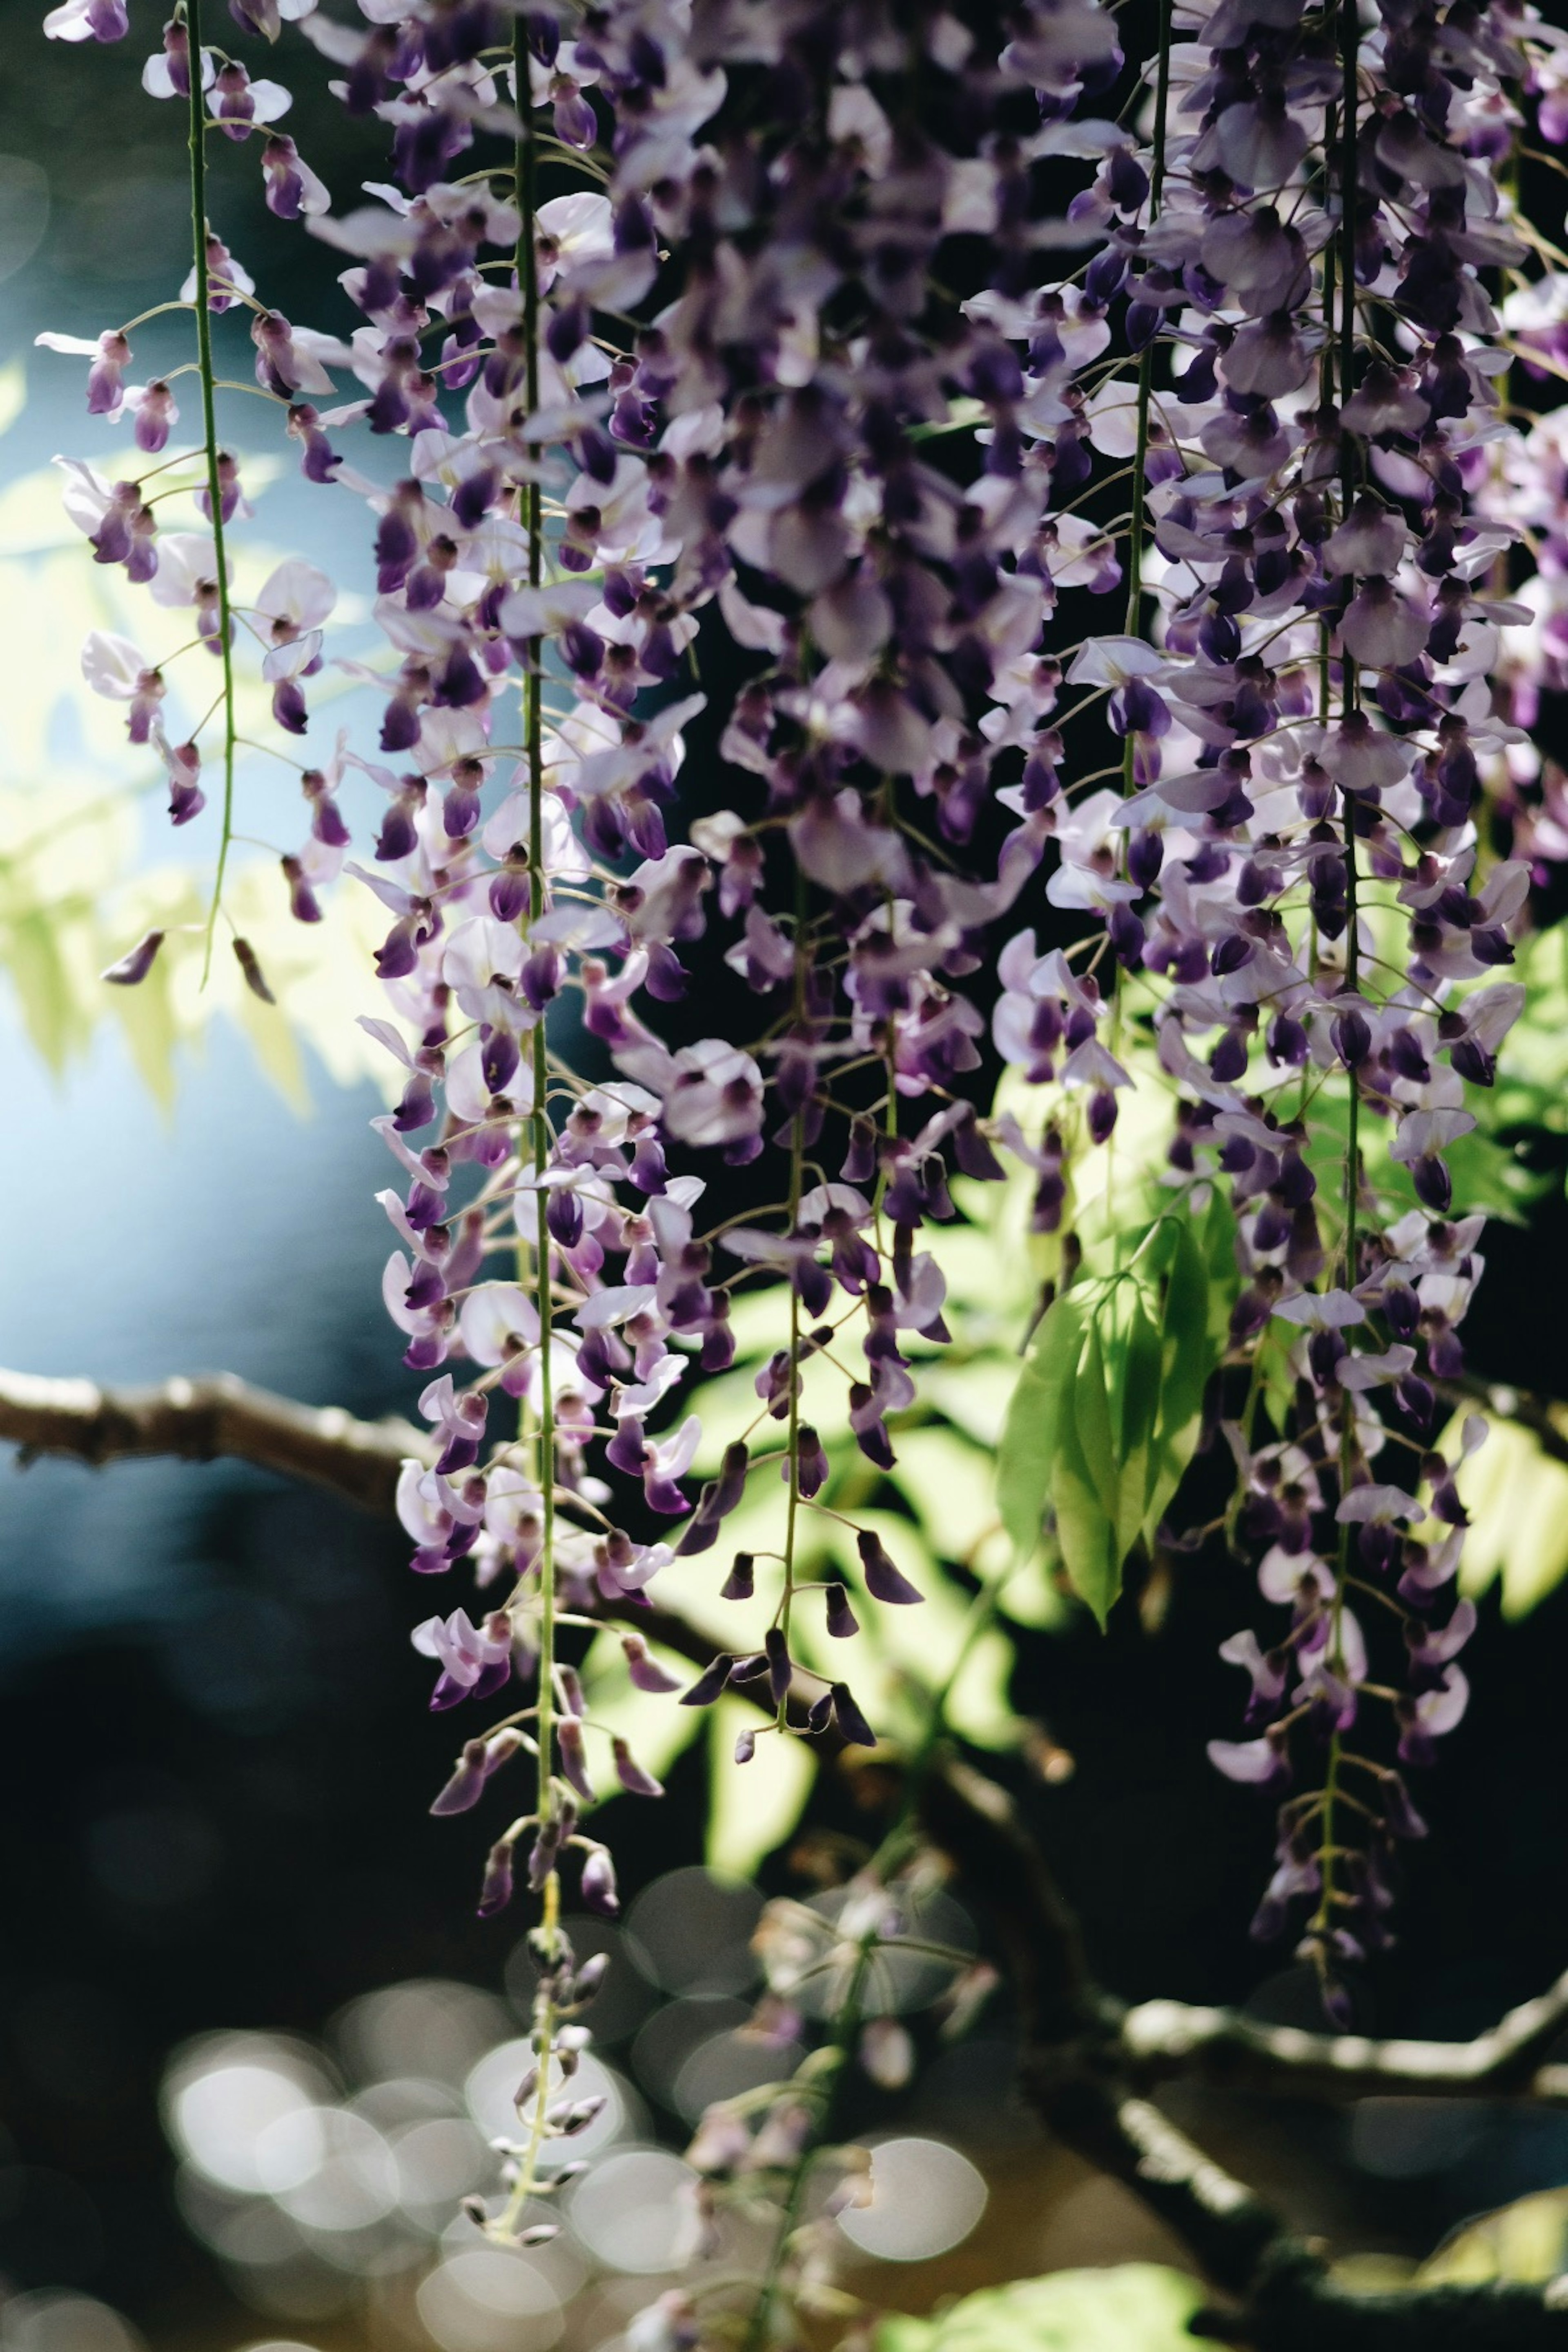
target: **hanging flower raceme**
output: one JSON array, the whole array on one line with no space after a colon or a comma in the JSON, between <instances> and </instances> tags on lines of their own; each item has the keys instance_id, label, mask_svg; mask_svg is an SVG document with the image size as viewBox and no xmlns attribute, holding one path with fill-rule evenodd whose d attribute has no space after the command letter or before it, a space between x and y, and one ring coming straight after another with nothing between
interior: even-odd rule
<instances>
[{"instance_id":1,"label":"hanging flower raceme","mask_svg":"<svg viewBox=\"0 0 1568 2352\"><path fill-rule=\"evenodd\" d=\"M1129 739L1129 797L1066 828L1058 900L1104 910L1108 945L1127 974L1147 974L1161 1064L1187 1098L1172 1169L1180 1181L1229 1179L1243 1286L1231 1325L1237 1357L1254 1370L1229 1437L1241 1485L1237 1534L1260 1547L1263 1598L1289 1615L1267 1650L1248 1633L1225 1650L1251 1675L1247 1740L1213 1743L1215 1764L1236 1779L1302 1789L1281 1811L1280 1865L1257 1924L1268 1935L1309 1904L1307 1946L1341 2014L1340 1970L1386 1938L1389 1842L1419 1828L1400 1779L1462 1715L1468 1606L1445 1613L1460 1540L1451 1462L1431 1444L1437 1393L1462 1368L1456 1331L1478 1273L1479 1219L1458 1220L1446 1153L1475 1123L1465 1087L1487 1082L1523 992L1500 979L1529 884L1524 867L1502 866L1474 887L1479 761L1507 751L1485 681L1521 608L1489 591L1510 534L1498 513L1470 520L1500 421L1486 274L1519 258L1480 124L1526 70L1524 53L1500 34L1468 47L1463 68L1420 33L1388 82L1387 37L1342 13L1335 57L1304 21L1252 10L1225 5L1162 68L1174 100L1154 150L1121 178L1131 216L1119 219L1115 171L1104 176L1100 217L1131 277L1124 331L1149 354L1122 442L1146 478L1144 588L1161 619L1156 642L1079 656L1076 680L1110 686L1110 723ZM1009 952L1002 1034L1035 1076L1056 1075L1074 1008L1064 972L1021 939ZM1344 1175L1339 1200L1324 1198L1316 1140L1325 1101L1335 1103ZM1371 326L1376 301L1406 360L1392 369ZM1162 345L1183 359L1163 392ZM1384 1662L1390 1615L1406 1637ZM1416 1205L1395 1213L1402 1173Z\"/></svg>"},{"instance_id":2,"label":"hanging flower raceme","mask_svg":"<svg viewBox=\"0 0 1568 2352\"><path fill-rule=\"evenodd\" d=\"M552 2075L583 1987L557 1924L563 1870L610 1908L615 1874L583 1822L600 1787L655 1794L654 1778L590 1710L558 1635L607 1612L633 1622L658 1577L712 1550L763 1489L782 1499L778 1545L738 1555L724 1584L743 1630L683 1691L696 1707L735 1687L759 1701L757 1738L875 1738L853 1682L806 1659L802 1612L847 1642L859 1624L848 1583L807 1574L808 1532L825 1511L854 1535L847 1575L878 1608L921 1599L879 1537L832 1494L825 1387L873 1475L891 1468L922 1355L947 1339L941 1244L954 1175L993 1182L1020 1165L1072 1300L1075 1169L1112 1161L1140 1088L1173 1104L1168 1189L1194 1215L1217 1188L1234 1214L1237 1288L1216 1405L1237 1474L1228 1524L1274 1616L1226 1646L1251 1680L1243 1738L1214 1746L1233 1778L1289 1789L1262 1929L1300 1916L1326 1987L1385 1936L1390 1845L1417 1822L1404 1782L1464 1709L1454 1439L1439 1430L1481 1244L1454 1160L1522 999L1506 975L1533 877L1568 845L1568 802L1521 732L1568 670L1562 434L1513 422L1501 371L1568 365L1568 301L1514 218L1496 166L1527 99L1553 136L1560 47L1525 12L1381 22L1226 0L1163 32L1145 137L1123 127L1117 19L1089 0L1025 0L1008 17L615 0L567 18L382 0L365 25L239 0L235 20L270 42L295 17L351 113L384 126L392 173L342 208L281 129L290 93L216 46L183 0L142 80L189 118L199 451L184 459L172 375L129 383L140 320L65 347L88 361L88 405L157 465L67 468L66 509L93 552L183 619L177 655L97 632L83 670L163 762L174 824L222 808L212 936L234 824L237 663L253 663L300 772L305 836L280 861L290 910L310 924L343 870L385 909L376 963L394 1018L367 1024L395 1066L384 1295L431 1437L398 1491L417 1573L472 1572L480 1614L443 1603L415 1637L438 1668L432 1705L471 1714L438 1811L469 1811L532 1767L532 1804L492 1844L481 1907L500 1910L521 1868L543 1903L535 2132L501 2220L510 2231L535 2186L540 2135L574 2128ZM226 313L261 399L372 559L377 652L332 661L333 582L296 560L251 587L225 535L248 510L215 416ZM340 255L352 331L325 335L263 300L212 220L206 156L261 173L267 205ZM693 1387L732 1362L731 1299L762 1290L777 1305L751 1419L707 1460ZM327 681L364 688L375 731L313 743ZM686 992L721 959L756 1019L706 1018ZM707 707L703 636L721 631L746 674L722 710ZM58 38L119 38L123 15L73 4L47 20ZM175 717L191 664L222 668L216 715ZM672 1679L631 1631L626 1667L643 1690ZM989 1050L1010 1072L1000 1117L978 1095ZM1514 856L1493 859L1483 804L1512 823ZM374 812L351 862L345 796ZM131 985L152 961L143 941L109 976Z\"/></svg>"}]
</instances>

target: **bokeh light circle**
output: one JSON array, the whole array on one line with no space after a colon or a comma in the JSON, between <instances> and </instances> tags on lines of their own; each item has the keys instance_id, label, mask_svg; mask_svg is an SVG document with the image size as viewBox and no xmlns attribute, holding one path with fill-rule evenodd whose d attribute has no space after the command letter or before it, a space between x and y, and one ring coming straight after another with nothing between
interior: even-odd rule
<instances>
[{"instance_id":1,"label":"bokeh light circle","mask_svg":"<svg viewBox=\"0 0 1568 2352\"><path fill-rule=\"evenodd\" d=\"M498 2247L479 2246L451 2252L420 2283L416 2298L419 2318L442 2352L548 2352L563 2334L563 2315L559 2297L539 2266L524 2255Z\"/></svg>"},{"instance_id":2,"label":"bokeh light circle","mask_svg":"<svg viewBox=\"0 0 1568 2352\"><path fill-rule=\"evenodd\" d=\"M751 1942L763 1903L755 1887L694 1865L672 1871L657 1879L638 1895L627 1916L627 1932L658 1982L665 1990L677 1993L735 1994L755 1983L760 1970Z\"/></svg>"},{"instance_id":3,"label":"bokeh light circle","mask_svg":"<svg viewBox=\"0 0 1568 2352\"><path fill-rule=\"evenodd\" d=\"M163 2078L165 2125L176 2149L205 2177L222 2188L249 2194L266 2193L267 2185L258 2167L258 2147L265 2132L290 2116L308 2116L321 2099L331 2095L331 2085L308 2054L279 2038L258 2034L208 2036L178 2053Z\"/></svg>"},{"instance_id":4,"label":"bokeh light circle","mask_svg":"<svg viewBox=\"0 0 1568 2352\"><path fill-rule=\"evenodd\" d=\"M864 2252L889 2262L916 2262L946 2252L967 2238L984 2214L988 2196L984 2179L973 2164L948 2143L920 2137L892 2137L871 2147L871 2200L839 2214L839 2229Z\"/></svg>"},{"instance_id":5,"label":"bokeh light circle","mask_svg":"<svg viewBox=\"0 0 1568 2352\"><path fill-rule=\"evenodd\" d=\"M5 2352L142 2352L142 2338L129 2322L110 2305L89 2296L69 2291L41 2289L8 2296L0 2315L0 2345Z\"/></svg>"},{"instance_id":6,"label":"bokeh light circle","mask_svg":"<svg viewBox=\"0 0 1568 2352\"><path fill-rule=\"evenodd\" d=\"M588 2252L609 2270L647 2276L680 2270L694 2257L700 2228L693 2191L699 2176L678 2157L664 2149L644 2147L620 2151L605 2158L572 2188L566 2206L572 2228Z\"/></svg>"}]
</instances>

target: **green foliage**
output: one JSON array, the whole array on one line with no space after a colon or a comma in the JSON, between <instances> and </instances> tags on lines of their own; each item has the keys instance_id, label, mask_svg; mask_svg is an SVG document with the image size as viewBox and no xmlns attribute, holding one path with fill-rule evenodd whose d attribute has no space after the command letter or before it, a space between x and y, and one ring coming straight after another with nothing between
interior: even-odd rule
<instances>
[{"instance_id":1,"label":"green foliage","mask_svg":"<svg viewBox=\"0 0 1568 2352\"><path fill-rule=\"evenodd\" d=\"M1568 1465L1547 1454L1535 1430L1491 1412L1487 1444L1463 1462L1457 1483L1470 1520L1460 1564L1463 1591L1475 1596L1500 1580L1503 1614L1512 1620L1524 1616L1558 1586L1568 1572ZM1439 1441L1453 1458L1458 1458L1460 1414ZM1553 1408L1551 1417L1562 1436L1568 1441L1568 1412Z\"/></svg>"},{"instance_id":2,"label":"green foliage","mask_svg":"<svg viewBox=\"0 0 1568 2352\"><path fill-rule=\"evenodd\" d=\"M1526 991L1525 1009L1508 1036L1493 1087L1466 1087L1464 1102L1478 1126L1445 1150L1456 1202L1503 1222L1524 1223L1550 1181L1528 1164L1523 1146L1530 1133L1568 1134L1568 931L1558 926L1521 940L1513 966L1456 987L1449 1003L1457 1010L1468 996L1504 981L1522 982ZM1310 1112L1313 1136L1306 1155L1327 1198L1337 1197L1342 1183L1348 1100L1342 1089L1324 1087L1314 1093ZM1389 1157L1390 1123L1373 1111L1361 1121L1360 1139L1368 1182L1395 1213L1417 1205L1410 1171ZM1405 954L1400 920L1391 908L1363 909L1384 963L1396 963Z\"/></svg>"},{"instance_id":3,"label":"green foliage","mask_svg":"<svg viewBox=\"0 0 1568 2352\"><path fill-rule=\"evenodd\" d=\"M1486 2284L1500 2281L1538 2285L1568 2273L1568 2190L1559 2188L1532 2194L1462 2224L1415 2273L1417 2284Z\"/></svg>"},{"instance_id":4,"label":"green foliage","mask_svg":"<svg viewBox=\"0 0 1568 2352\"><path fill-rule=\"evenodd\" d=\"M1510 1136L1516 1124L1545 1125L1545 1099L1533 1102L1534 1116L1527 1118L1525 1089L1468 1089L1465 1107L1478 1118L1477 1129L1458 1138L1444 1150L1457 1201L1485 1216L1517 1224L1526 1222L1531 1206L1544 1192L1546 1180L1528 1167ZM1332 1203L1342 1198L1348 1137L1348 1097L1325 1087L1312 1098L1310 1138L1302 1154L1318 1181L1320 1199ZM1365 1104L1358 1132L1365 1183L1394 1217L1419 1205L1409 1169L1390 1158L1391 1125Z\"/></svg>"},{"instance_id":5,"label":"green foliage","mask_svg":"<svg viewBox=\"0 0 1568 2352\"><path fill-rule=\"evenodd\" d=\"M997 1503L1017 1559L1034 1554L1049 1522L1067 1577L1103 1626L1121 1590L1125 1563L1137 1544L1150 1545L1196 1448L1205 1385L1220 1360L1235 1281L1232 1219L1217 1192L1200 1219L1167 1211L1143 1234L1126 1266L1107 1276L1088 1276L1054 1300L1041 1322L1013 1394L997 1454Z\"/></svg>"},{"instance_id":6,"label":"green foliage","mask_svg":"<svg viewBox=\"0 0 1568 2352\"><path fill-rule=\"evenodd\" d=\"M199 982L215 821L210 814L172 839L158 812L164 779L152 750L126 756L123 708L83 691L79 660L81 642L94 627L130 636L155 662L178 642L187 619L148 604L114 568L91 565L60 509L58 476L51 468L16 478L0 491L0 621L10 656L5 788L0 789L0 975L30 1049L60 1077L117 1026L142 1080L160 1103L172 1104L182 1061L201 1046L218 1012L243 1033L265 1076L300 1109L309 1102L302 1047L308 1044L336 1082L391 1086L395 1066L356 1025L355 1014L382 1009L371 954L386 919L369 892L350 885L328 895L323 922L307 929L293 921L275 859L242 863L226 894L232 920L251 942L279 1003L266 1007L247 988L223 938L207 990ZM100 973L154 927L167 940L146 981L133 990L103 985ZM239 585L242 597L254 593L277 557L248 540ZM20 372L0 369L0 432L19 405ZM267 688L255 681L241 714L243 733L260 730ZM269 473L263 460L247 460L247 486L253 493ZM144 831L159 856L188 860L148 865Z\"/></svg>"},{"instance_id":7,"label":"green foliage","mask_svg":"<svg viewBox=\"0 0 1568 2352\"><path fill-rule=\"evenodd\" d=\"M1111 2268L1068 2271L981 2291L956 2301L928 2320L894 2315L879 2321L873 2336L874 2352L1190 2352L1194 2342L1186 2325L1205 2300L1197 2282L1186 2275L1154 2264L1132 2263Z\"/></svg>"}]
</instances>

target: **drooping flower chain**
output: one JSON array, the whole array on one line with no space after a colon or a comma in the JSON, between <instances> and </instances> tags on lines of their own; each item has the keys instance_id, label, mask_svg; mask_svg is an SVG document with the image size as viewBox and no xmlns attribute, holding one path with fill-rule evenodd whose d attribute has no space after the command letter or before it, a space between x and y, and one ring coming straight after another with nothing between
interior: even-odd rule
<instances>
[{"instance_id":1,"label":"drooping flower chain","mask_svg":"<svg viewBox=\"0 0 1568 2352\"><path fill-rule=\"evenodd\" d=\"M1325 1978L1384 1935L1387 1838L1417 1826L1398 1773L1360 1727L1383 1706L1410 1762L1459 1717L1468 1603L1436 1621L1459 1548L1451 1465L1424 1450L1479 1262L1444 1161L1521 999L1500 967L1530 884L1519 861L1478 873L1477 794L1518 795L1523 746L1487 690L1515 608L1497 591L1525 479L1542 583L1568 539L1550 427L1515 433L1496 405L1504 341L1554 358L1559 286L1534 278L1500 341L1494 296L1526 252L1494 172L1528 89L1548 136L1562 43L1517 9L1369 21L1269 0L1223 0L1159 61L1163 125L1151 152L1090 110L1121 68L1112 20L1086 0L1022 7L1001 44L957 13L614 4L574 20L413 4L360 29L303 15L350 107L389 122L397 185L342 217L282 133L266 135L268 201L356 258L342 282L367 323L342 343L269 311L204 223L210 309L250 308L260 389L283 404L308 478L373 506L380 626L395 652L375 762L345 752L302 773L311 835L284 867L302 920L348 846L336 790L361 765L387 795L367 880L393 918L378 962L399 1022L376 1028L407 1080L383 1130L407 1181L383 1198L400 1238L384 1286L441 1452L406 1471L399 1504L424 1572L472 1557L489 1615L457 1609L419 1629L445 1707L539 1671L539 1702L468 1742L439 1810L464 1810L520 1748L540 1756L540 1801L493 1849L483 1906L506 1901L517 1841L542 1891L574 1848L588 1900L614 1900L608 1856L576 1821L594 1795L580 1692L552 1628L645 1592L673 1550L617 1526L592 1444L669 1521L689 1514L696 1418L656 1434L684 1377L726 1366L733 1280L781 1277L789 1307L758 1401L778 1446L735 1441L678 1546L705 1550L759 1468L785 1476L790 1520L763 1649L716 1659L688 1697L768 1688L776 1726L871 1737L847 1685L809 1676L790 1652L797 1523L826 1467L802 1408L804 1366L851 1333L850 1425L879 1467L914 1387L900 1333L942 1338L942 1278L921 1229L949 1213L943 1167L995 1177L1003 1147L1034 1171L1038 1224L1060 1222L1071 1155L1110 1136L1135 1034L1152 1034L1177 1106L1173 1189L1228 1179L1240 1225L1237 1363L1285 1362L1293 1402L1271 1420L1257 1377L1227 1429L1265 1599L1290 1612L1282 1636L1226 1645L1253 1675L1252 1739L1215 1748L1234 1777L1282 1780L1326 1740L1326 1781L1288 1802L1265 1927L1304 1896ZM75 469L68 499L94 544L229 655L224 563L201 534L160 534L143 488ZM669 699L704 612L757 660L722 731L737 808L676 791L695 694ZM657 1023L715 908L762 1010L756 1044L664 1045ZM253 613L281 727L302 733L332 584L297 563L273 575ZM162 733L163 680L124 640L95 638L88 674L168 761L176 824L200 808L199 751ZM974 1115L982 1017L963 986L1005 923L993 1043L1053 1104L1037 1132ZM701 1154L743 1167L772 1147L785 1162L784 1214L700 1233ZM123 330L95 345L89 402L159 455L177 418L168 383L128 388ZM209 119L237 140L281 118L288 94L197 41ZM619 1075L586 1087L544 1045L546 1009L568 991ZM1050 651L1058 599L1131 589L1126 632ZM356 421L409 443L407 476L387 489L352 472L332 438ZM176 18L143 79L153 95L191 99L189 18ZM1334 1105L1347 1145L1342 1198L1322 1221L1315 1123ZM1023 919L1053 840L1045 898L1084 935L1042 954ZM1549 622L1510 656L1517 710L1559 657ZM1366 1605L1404 1633L1397 1691L1366 1664ZM118 38L115 0L67 0L49 30ZM1419 1207L1385 1214L1368 1141L1408 1170ZM589 187L535 205L524 172L574 156ZM918 1598L868 1533L860 1552L874 1601ZM237 513L237 476L207 434L208 506ZM960 304L936 291L982 240L988 280ZM485 1450L498 1391L520 1407L519 1439ZM499 132L514 162L446 176ZM1049 191L1076 157L1094 178L1065 209ZM1093 253L1070 277L1040 283L1062 244ZM335 365L367 396L322 415ZM670 1686L634 1631L633 1679ZM848 1595L832 1587L828 1631L854 1632ZM620 1784L656 1786L616 1740Z\"/></svg>"}]
</instances>

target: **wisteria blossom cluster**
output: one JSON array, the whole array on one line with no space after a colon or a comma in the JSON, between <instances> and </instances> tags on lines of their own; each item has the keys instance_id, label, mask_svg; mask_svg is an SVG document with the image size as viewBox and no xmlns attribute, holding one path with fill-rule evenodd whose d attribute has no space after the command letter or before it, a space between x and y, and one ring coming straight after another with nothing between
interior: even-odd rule
<instances>
[{"instance_id":1,"label":"wisteria blossom cluster","mask_svg":"<svg viewBox=\"0 0 1568 2352\"><path fill-rule=\"evenodd\" d=\"M418 1573L468 1572L477 1590L418 1628L440 1709L489 1704L435 1810L467 1811L515 1759L531 1759L533 1796L491 1846L480 1907L502 1908L520 1874L544 1906L531 2127L499 2230L518 2226L544 2138L582 2126L570 2090L584 1989L558 1928L563 1870L611 1908L612 1861L584 1819L608 1788L659 1793L623 1737L591 1714L563 1637L609 1615L640 1689L679 1689L640 1624L673 1562L710 1552L755 1479L787 1497L780 1550L725 1561L739 1633L678 1701L753 1698L758 1738L875 1741L852 1685L799 1656L805 1612L848 1645L861 1610L921 1601L877 1533L857 1528L860 1590L802 1575L800 1531L828 1475L810 1399L834 1381L869 1468L890 1469L920 1344L942 1341L948 1179L1028 1171L1037 1232L1070 1236L1074 1165L1114 1145L1120 1096L1137 1086L1169 1102L1168 1214L1228 1194L1241 1286L1215 1406L1268 1624L1226 1645L1253 1684L1244 1739L1212 1746L1223 1772L1287 1791L1261 1932L1300 1918L1335 2014L1344 1968L1386 1937L1391 1841L1421 1832L1403 1777L1464 1711L1455 1460L1436 1443L1482 1233L1449 1171L1524 992L1505 977L1538 865L1568 849L1568 798L1523 731L1568 665L1568 449L1555 415L1521 423L1501 383L1515 356L1543 383L1568 368L1568 279L1515 215L1505 166L1527 137L1568 130L1568 43L1526 7L1231 0L1178 9L1141 82L1098 0L1021 0L1013 10L807 0L612 0L583 8L373 0L351 21L299 1L231 0L240 37L304 41L350 112L385 123L390 177L342 209L282 130L289 93L221 47L183 0L142 77L190 126L198 451L177 449L174 378L132 383L133 320L89 345L89 410L127 421L139 457L117 482L70 463L66 502L95 557L195 618L185 661L217 685L210 719L171 742L164 677L128 639L91 639L85 673L166 763L174 824L196 817L216 743L225 782L209 955L235 822L236 664L257 660L285 739L310 739L337 590L313 564L285 562L248 610L235 604L226 531L247 512L216 419L215 337L248 326L257 378L342 533L369 510L380 656L335 656L376 714L300 765L305 834L280 863L302 923L342 872L385 906L384 1045L400 1068L384 1297L435 1438L399 1496ZM268 206L343 255L344 331L311 330L268 304L223 238L221 142L259 157ZM717 1475L695 1492L695 1383L731 1364L731 1297L761 1286L777 1300L777 1342ZM46 28L65 40L123 37L120 0L65 0ZM710 1035L699 1010L719 957L755 1017ZM380 795L374 834L351 864L344 780ZM165 468L196 527L159 520ZM108 976L143 978L156 933ZM989 1115L998 1062L1020 1081Z\"/></svg>"}]
</instances>

